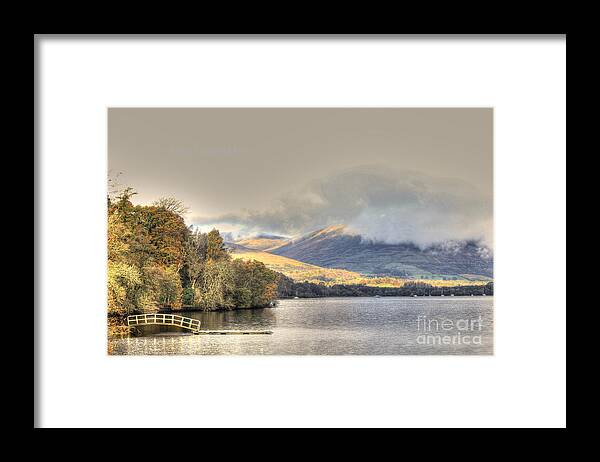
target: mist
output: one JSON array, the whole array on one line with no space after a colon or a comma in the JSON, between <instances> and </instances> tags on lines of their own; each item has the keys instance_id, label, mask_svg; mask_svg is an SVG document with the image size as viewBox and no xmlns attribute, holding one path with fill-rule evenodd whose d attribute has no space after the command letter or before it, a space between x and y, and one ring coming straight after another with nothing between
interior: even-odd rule
<instances>
[{"instance_id":1,"label":"mist","mask_svg":"<svg viewBox=\"0 0 600 462\"><path fill-rule=\"evenodd\" d=\"M473 240L490 247L492 242L492 198L465 181L456 179L436 177L415 171L393 169L378 165L350 168L308 183L282 195L269 208L258 210L244 209L234 213L212 216L195 216L190 219L193 224L199 226L225 226L235 237L267 233L295 236L336 224L345 224L348 232L361 235L362 239L393 244L410 242L422 247L454 241Z\"/></svg>"}]
</instances>

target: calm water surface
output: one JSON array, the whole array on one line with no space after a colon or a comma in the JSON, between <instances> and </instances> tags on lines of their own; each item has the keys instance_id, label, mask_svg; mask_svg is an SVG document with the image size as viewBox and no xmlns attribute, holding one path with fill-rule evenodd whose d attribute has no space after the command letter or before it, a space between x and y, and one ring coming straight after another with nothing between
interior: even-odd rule
<instances>
[{"instance_id":1,"label":"calm water surface","mask_svg":"<svg viewBox=\"0 0 600 462\"><path fill-rule=\"evenodd\" d=\"M274 331L272 335L190 335L173 333L173 328L156 327L153 335L111 340L112 354L125 355L304 355L484 355L493 354L493 297L428 297L332 298L281 300L278 306L273 308L219 312L189 312L182 315L201 320L202 327L209 330L238 329L265 329ZM170 330L171 335L164 335Z\"/></svg>"}]
</instances>

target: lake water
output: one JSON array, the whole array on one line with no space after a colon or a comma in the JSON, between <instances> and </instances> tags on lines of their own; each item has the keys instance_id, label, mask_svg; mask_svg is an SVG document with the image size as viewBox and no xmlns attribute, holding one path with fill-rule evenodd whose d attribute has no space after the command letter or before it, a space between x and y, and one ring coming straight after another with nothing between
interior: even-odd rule
<instances>
[{"instance_id":1,"label":"lake water","mask_svg":"<svg viewBox=\"0 0 600 462\"><path fill-rule=\"evenodd\" d=\"M212 330L243 329L272 330L272 335L193 335L175 332L176 328L153 326L154 333L145 336L111 340L111 353L120 355L376 355L493 355L493 296L470 297L432 297L330 298L281 300L275 308L214 312L188 312L181 315L199 319L203 329Z\"/></svg>"}]
</instances>

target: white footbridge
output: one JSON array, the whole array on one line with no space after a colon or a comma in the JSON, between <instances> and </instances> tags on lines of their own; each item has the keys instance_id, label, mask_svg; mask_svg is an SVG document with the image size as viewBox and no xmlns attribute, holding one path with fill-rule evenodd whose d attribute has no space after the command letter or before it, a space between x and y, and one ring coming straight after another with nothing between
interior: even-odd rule
<instances>
[{"instance_id":1,"label":"white footbridge","mask_svg":"<svg viewBox=\"0 0 600 462\"><path fill-rule=\"evenodd\" d=\"M143 314L131 315L127 317L127 325L131 327L149 325L159 325L179 327L190 331L194 334L215 335L238 335L261 334L272 334L271 330L202 330L200 320L173 314L150 313L148 314Z\"/></svg>"}]
</instances>

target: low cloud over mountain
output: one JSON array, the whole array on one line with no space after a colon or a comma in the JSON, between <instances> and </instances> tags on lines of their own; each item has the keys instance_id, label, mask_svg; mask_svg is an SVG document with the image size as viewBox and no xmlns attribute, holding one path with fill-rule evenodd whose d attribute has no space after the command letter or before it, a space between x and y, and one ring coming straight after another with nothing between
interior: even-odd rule
<instances>
[{"instance_id":1,"label":"low cloud over mountain","mask_svg":"<svg viewBox=\"0 0 600 462\"><path fill-rule=\"evenodd\" d=\"M465 182L444 178L438 178L412 171L395 171L379 166L369 166L345 170L335 175L311 182L299 190L290 192L282 197L269 210L248 210L212 217L194 217L192 221L196 225L228 224L237 227L240 234L252 235L261 232L269 232L287 235L298 235L339 223L345 223L347 231L360 235L363 240L393 244L410 242L423 247L450 241L474 240L491 246L492 238L492 203L491 194L485 194Z\"/></svg>"},{"instance_id":2,"label":"low cloud over mountain","mask_svg":"<svg viewBox=\"0 0 600 462\"><path fill-rule=\"evenodd\" d=\"M268 252L327 268L339 268L360 273L364 275L412 277L418 278L489 277L493 276L493 257L489 249L471 241L447 241L443 243L422 248L412 244L391 244L367 241L359 236L348 233L344 225L336 225L310 233L267 250Z\"/></svg>"}]
</instances>

